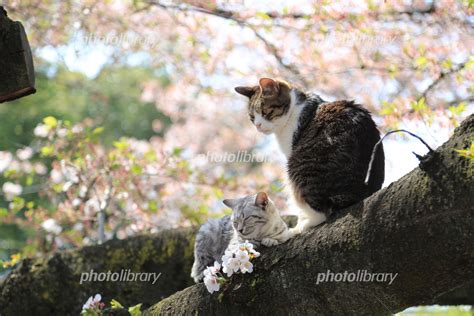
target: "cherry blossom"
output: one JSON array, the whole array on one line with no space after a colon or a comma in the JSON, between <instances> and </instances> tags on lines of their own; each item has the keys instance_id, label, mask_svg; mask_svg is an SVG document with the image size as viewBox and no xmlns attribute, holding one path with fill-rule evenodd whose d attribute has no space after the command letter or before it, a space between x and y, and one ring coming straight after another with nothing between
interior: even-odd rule
<instances>
[{"instance_id":1,"label":"cherry blossom","mask_svg":"<svg viewBox=\"0 0 474 316\"><path fill-rule=\"evenodd\" d=\"M20 195L22 192L22 187L21 185L9 182L5 182L2 187L3 192L7 201L11 201L14 197Z\"/></svg>"},{"instance_id":2,"label":"cherry blossom","mask_svg":"<svg viewBox=\"0 0 474 316\"><path fill-rule=\"evenodd\" d=\"M101 306L101 302L102 298L100 294L97 294L93 297L89 297L89 298L84 305L83 304L82 310L95 309L99 309L103 306Z\"/></svg>"},{"instance_id":3,"label":"cherry blossom","mask_svg":"<svg viewBox=\"0 0 474 316\"><path fill-rule=\"evenodd\" d=\"M48 137L49 133L51 129L48 125L44 124L40 124L36 126L34 130L34 135L41 138L45 138Z\"/></svg>"}]
</instances>

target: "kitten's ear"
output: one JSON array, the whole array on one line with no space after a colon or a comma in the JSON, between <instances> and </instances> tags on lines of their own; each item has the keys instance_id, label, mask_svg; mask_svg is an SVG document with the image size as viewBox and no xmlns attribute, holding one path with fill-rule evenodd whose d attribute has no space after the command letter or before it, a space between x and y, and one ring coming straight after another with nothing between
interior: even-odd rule
<instances>
[{"instance_id":1,"label":"kitten's ear","mask_svg":"<svg viewBox=\"0 0 474 316\"><path fill-rule=\"evenodd\" d=\"M232 208L237 205L238 201L237 199L227 199L223 200L223 203L230 208Z\"/></svg>"},{"instance_id":2,"label":"kitten's ear","mask_svg":"<svg viewBox=\"0 0 474 316\"><path fill-rule=\"evenodd\" d=\"M262 91L262 96L266 98L270 98L279 96L280 88L278 82L272 79L268 78L262 78L259 80L259 84Z\"/></svg>"},{"instance_id":3,"label":"kitten's ear","mask_svg":"<svg viewBox=\"0 0 474 316\"><path fill-rule=\"evenodd\" d=\"M236 92L243 95L249 97L247 98L251 98L255 92L256 92L255 87L239 86L234 88Z\"/></svg>"},{"instance_id":4,"label":"kitten's ear","mask_svg":"<svg viewBox=\"0 0 474 316\"><path fill-rule=\"evenodd\" d=\"M255 204L257 206L265 210L268 204L269 199L267 194L264 192L259 192L256 197Z\"/></svg>"}]
</instances>

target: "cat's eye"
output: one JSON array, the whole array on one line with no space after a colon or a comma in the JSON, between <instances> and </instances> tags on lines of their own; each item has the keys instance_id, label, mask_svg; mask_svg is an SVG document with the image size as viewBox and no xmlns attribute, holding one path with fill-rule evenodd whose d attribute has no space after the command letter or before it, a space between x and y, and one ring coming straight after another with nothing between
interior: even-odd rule
<instances>
[{"instance_id":1,"label":"cat's eye","mask_svg":"<svg viewBox=\"0 0 474 316\"><path fill-rule=\"evenodd\" d=\"M262 116L266 118L267 119L269 119L271 116L273 112L273 110L269 110L269 111L262 110Z\"/></svg>"}]
</instances>

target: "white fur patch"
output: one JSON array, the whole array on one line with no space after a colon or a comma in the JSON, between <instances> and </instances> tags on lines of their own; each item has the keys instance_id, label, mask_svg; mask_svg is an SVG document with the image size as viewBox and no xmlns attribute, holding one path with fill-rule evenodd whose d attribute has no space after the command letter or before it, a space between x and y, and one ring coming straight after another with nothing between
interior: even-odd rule
<instances>
[{"instance_id":1,"label":"white fur patch","mask_svg":"<svg viewBox=\"0 0 474 316\"><path fill-rule=\"evenodd\" d=\"M314 227L326 221L326 217L324 213L316 211L312 208L306 203L297 205L298 217L298 221L296 226L292 230L295 235L303 232L312 227Z\"/></svg>"},{"instance_id":2,"label":"white fur patch","mask_svg":"<svg viewBox=\"0 0 474 316\"><path fill-rule=\"evenodd\" d=\"M296 131L298 127L298 123L300 114L304 106L301 104L296 104L297 98L295 90L290 90L290 107L287 113L283 116L273 121L274 126L273 130L280 148L287 158L287 159L291 156L293 136Z\"/></svg>"}]
</instances>

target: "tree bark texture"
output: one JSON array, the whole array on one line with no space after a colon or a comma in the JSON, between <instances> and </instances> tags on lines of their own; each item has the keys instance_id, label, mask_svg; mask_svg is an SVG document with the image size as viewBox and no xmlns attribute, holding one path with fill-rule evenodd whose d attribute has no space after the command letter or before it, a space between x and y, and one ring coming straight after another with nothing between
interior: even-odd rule
<instances>
[{"instance_id":1,"label":"tree bark texture","mask_svg":"<svg viewBox=\"0 0 474 316\"><path fill-rule=\"evenodd\" d=\"M422 159L420 166L396 182L361 202L346 209L336 218L295 238L284 244L271 248L259 247L262 256L254 261L255 267L253 274L234 275L226 288L212 295L207 292L203 284L194 285L189 275L193 260L195 228L171 230L152 235L137 236L123 240L112 240L100 245L59 252L43 258L24 260L0 285L0 315L78 315L83 304L90 295L101 293L105 302L115 299L127 306L143 303L144 308L154 305L145 312L149 315L238 315L242 314L261 315L377 315L393 313L411 306L431 304L474 304L474 216L474 162L460 156L455 150L469 147L474 137L474 115L470 115L455 131L454 135L442 146ZM148 282L87 282L80 284L81 274L92 269L96 272L116 272L129 269L134 272L151 272L162 273L155 285ZM318 273L328 271L335 273L363 271L399 273L392 284L377 282L324 282L317 284Z\"/></svg>"},{"instance_id":2,"label":"tree bark texture","mask_svg":"<svg viewBox=\"0 0 474 316\"><path fill-rule=\"evenodd\" d=\"M474 279L474 165L471 160L460 156L455 150L469 148L474 136L474 115L470 115L455 131L453 136L437 150L423 157L418 168L361 202L348 208L338 217L315 229L308 231L284 244L264 251L256 261L253 273L233 276L229 285L219 293L209 294L203 284L195 285L177 293L155 305L147 311L148 315L379 315L395 313L411 306L432 304L448 291L471 284ZM325 282L317 284L318 273L324 273L328 270L335 273L363 271L399 273L392 284L378 282Z\"/></svg>"}]
</instances>

